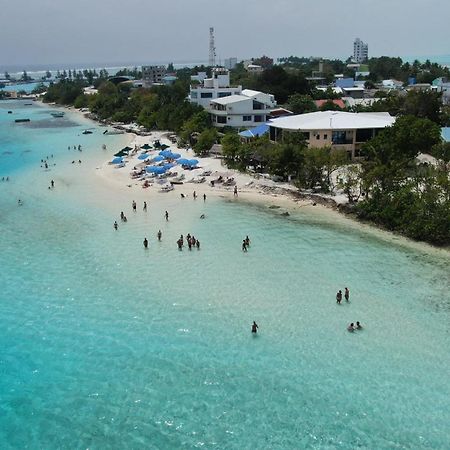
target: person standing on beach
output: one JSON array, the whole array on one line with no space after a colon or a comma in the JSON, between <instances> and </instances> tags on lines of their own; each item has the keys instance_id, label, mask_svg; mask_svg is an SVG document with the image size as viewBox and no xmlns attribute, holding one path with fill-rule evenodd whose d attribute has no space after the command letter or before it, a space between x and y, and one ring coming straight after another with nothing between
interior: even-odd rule
<instances>
[{"instance_id":1,"label":"person standing on beach","mask_svg":"<svg viewBox=\"0 0 450 450\"><path fill-rule=\"evenodd\" d=\"M206 194L203 194L203 198L205 202L206 200Z\"/></svg>"},{"instance_id":2,"label":"person standing on beach","mask_svg":"<svg viewBox=\"0 0 450 450\"><path fill-rule=\"evenodd\" d=\"M349 290L346 286L345 289L344 296L346 301L348 302L349 300Z\"/></svg>"},{"instance_id":3,"label":"person standing on beach","mask_svg":"<svg viewBox=\"0 0 450 450\"><path fill-rule=\"evenodd\" d=\"M136 203L133 199L132 204L132 208L135 213L136 211Z\"/></svg>"},{"instance_id":4,"label":"person standing on beach","mask_svg":"<svg viewBox=\"0 0 450 450\"><path fill-rule=\"evenodd\" d=\"M256 334L257 332L257 330L259 327L255 321L253 321L252 328L251 332Z\"/></svg>"},{"instance_id":5,"label":"person standing on beach","mask_svg":"<svg viewBox=\"0 0 450 450\"><path fill-rule=\"evenodd\" d=\"M165 218L167 222L169 219L169 215L167 209L165 212Z\"/></svg>"},{"instance_id":6,"label":"person standing on beach","mask_svg":"<svg viewBox=\"0 0 450 450\"><path fill-rule=\"evenodd\" d=\"M162 235L162 233L160 229L157 234L158 241L161 241Z\"/></svg>"},{"instance_id":7,"label":"person standing on beach","mask_svg":"<svg viewBox=\"0 0 450 450\"><path fill-rule=\"evenodd\" d=\"M148 242L147 238L144 238L143 244L145 249L149 248L148 247Z\"/></svg>"},{"instance_id":8,"label":"person standing on beach","mask_svg":"<svg viewBox=\"0 0 450 450\"><path fill-rule=\"evenodd\" d=\"M145 211L146 213L147 209L147 204L145 200L143 203L143 211Z\"/></svg>"},{"instance_id":9,"label":"person standing on beach","mask_svg":"<svg viewBox=\"0 0 450 450\"><path fill-rule=\"evenodd\" d=\"M195 192L194 190L193 195L194 201L197 197L196 190Z\"/></svg>"},{"instance_id":10,"label":"person standing on beach","mask_svg":"<svg viewBox=\"0 0 450 450\"><path fill-rule=\"evenodd\" d=\"M234 196L237 197L238 195L237 185L236 187L235 185L234 190Z\"/></svg>"},{"instance_id":11,"label":"person standing on beach","mask_svg":"<svg viewBox=\"0 0 450 450\"><path fill-rule=\"evenodd\" d=\"M339 290L336 295L336 301L339 305L341 303L342 299L342 292L343 291Z\"/></svg>"}]
</instances>

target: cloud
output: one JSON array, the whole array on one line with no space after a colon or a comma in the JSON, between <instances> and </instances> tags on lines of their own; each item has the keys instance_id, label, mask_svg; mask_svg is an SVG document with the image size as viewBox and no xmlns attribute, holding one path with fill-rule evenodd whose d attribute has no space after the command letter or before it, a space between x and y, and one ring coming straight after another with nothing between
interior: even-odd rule
<instances>
[{"instance_id":1,"label":"cloud","mask_svg":"<svg viewBox=\"0 0 450 450\"><path fill-rule=\"evenodd\" d=\"M2 25L0 29L0 63L5 64L44 64L96 62L208 61L208 30L211 25L215 27L217 55L222 59L231 56L242 58L266 54L273 57L292 55L306 56L315 55L345 57L351 55L353 39L358 36L369 44L369 55L428 55L449 53L447 46L449 35L446 21L450 14L450 2L442 0L427 2L415 0L350 0L313 2L302 0L208 0L173 0L169 2L142 0L79 0L75 2L66 0L40 0L24 6L22 2L5 2L2 8Z\"/></svg>"}]
</instances>

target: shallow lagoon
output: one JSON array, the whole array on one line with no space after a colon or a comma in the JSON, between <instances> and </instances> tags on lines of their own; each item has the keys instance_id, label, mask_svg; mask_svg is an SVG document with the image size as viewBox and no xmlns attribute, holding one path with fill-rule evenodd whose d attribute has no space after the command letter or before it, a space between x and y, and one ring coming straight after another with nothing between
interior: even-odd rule
<instances>
[{"instance_id":1,"label":"shallow lagoon","mask_svg":"<svg viewBox=\"0 0 450 450\"><path fill-rule=\"evenodd\" d=\"M449 440L450 407L449 258L444 253L421 250L353 227L331 215L299 210L288 218L279 216L279 211L238 202L158 200L150 205L148 213L133 214L128 203L116 207L125 210L130 220L115 233L111 225L110 205L100 209L75 192L50 196L43 189L34 191L19 208L15 196L25 194L25 170L36 171L35 159L9 182L0 185L0 324L1 328L0 437L2 448L293 448L445 448ZM79 140L79 129L69 127L48 133L61 145L51 144L57 164L67 159L65 142ZM189 231L201 240L201 250L177 252L175 240ZM351 288L351 302L337 307L334 293L345 286ZM360 320L366 328L352 335L344 329L349 322ZM247 233L253 242L247 255L241 252L240 244ZM257 337L251 336L250 325L254 319L261 326ZM144 235L151 240L148 252L141 247ZM155 241L158 228L164 233L162 243ZM168 224L163 220L164 209L171 210ZM33 180L50 176L40 172Z\"/></svg>"}]
</instances>

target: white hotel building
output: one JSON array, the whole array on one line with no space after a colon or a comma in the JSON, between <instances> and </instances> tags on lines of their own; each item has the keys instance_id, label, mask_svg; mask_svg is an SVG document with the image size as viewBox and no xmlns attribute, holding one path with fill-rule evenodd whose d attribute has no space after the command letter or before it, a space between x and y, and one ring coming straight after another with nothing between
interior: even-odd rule
<instances>
[{"instance_id":1,"label":"white hotel building","mask_svg":"<svg viewBox=\"0 0 450 450\"><path fill-rule=\"evenodd\" d=\"M212 68L212 77L203 79L198 85L191 85L190 88L189 100L193 103L197 104L207 109L208 109L211 100L213 100L233 95L240 95L242 91L242 86L230 87L230 78L229 71L224 68Z\"/></svg>"},{"instance_id":2,"label":"white hotel building","mask_svg":"<svg viewBox=\"0 0 450 450\"><path fill-rule=\"evenodd\" d=\"M230 81L229 70L222 68L213 68L212 77L204 79L201 84L191 86L189 98L191 102L202 106L210 113L213 124L217 127L222 128L226 126L238 128L247 128L256 126L266 122L270 113L276 106L274 95L246 89L242 90L242 86L230 87Z\"/></svg>"}]
</instances>

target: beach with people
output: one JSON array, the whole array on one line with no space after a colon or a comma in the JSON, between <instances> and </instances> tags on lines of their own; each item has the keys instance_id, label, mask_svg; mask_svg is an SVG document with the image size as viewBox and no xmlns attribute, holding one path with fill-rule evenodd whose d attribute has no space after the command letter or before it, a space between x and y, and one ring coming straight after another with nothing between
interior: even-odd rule
<instances>
[{"instance_id":1,"label":"beach with people","mask_svg":"<svg viewBox=\"0 0 450 450\"><path fill-rule=\"evenodd\" d=\"M382 447L386 436L395 436L395 443L407 447L425 435L430 447L443 448L448 412L448 336L445 319L448 294L448 256L445 252L352 221L336 211L286 193L284 185L227 169L218 158L200 158L187 149L179 149L168 140L167 132L152 132L151 136L103 135L105 128L68 109L66 115L76 126L35 129L0 122L4 145L13 155L5 155L0 175L9 181L0 183L0 255L2 291L1 342L4 351L3 402L12 407L5 412L0 436L10 435L17 421L26 418L27 426L13 436L16 443L38 448L51 431L62 447L105 445L97 436L106 434L116 448L139 447L142 440L158 436L160 446L170 448L175 441L191 446L246 448L266 437L274 447L295 448L319 445ZM198 159L197 169L170 167L183 181L164 193L156 177L133 178L146 144L150 161L162 150L153 149L156 140L184 159ZM124 157L123 168L110 163L126 145L137 152ZM28 111L35 123L52 108L37 105ZM385 411L383 423L371 420L379 410ZM203 183L188 182L208 171ZM88 430L89 438L80 437L78 430ZM442 418L430 420L438 407ZM404 399L392 409L392 398ZM436 421L442 426L427 434ZM385 327L395 317L395 327ZM341 290L340 305L334 299Z\"/></svg>"}]
</instances>

